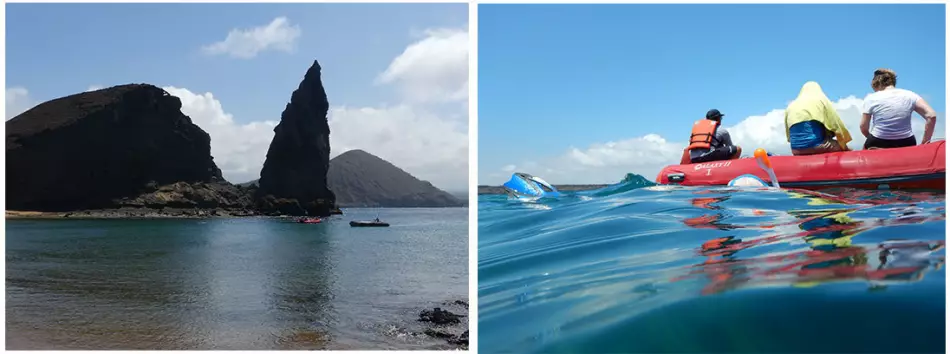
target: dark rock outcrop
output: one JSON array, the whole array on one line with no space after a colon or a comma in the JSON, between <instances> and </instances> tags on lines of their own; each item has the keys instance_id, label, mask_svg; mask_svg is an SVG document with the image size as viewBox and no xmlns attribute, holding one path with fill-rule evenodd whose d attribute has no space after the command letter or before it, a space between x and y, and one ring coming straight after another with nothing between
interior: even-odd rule
<instances>
[{"instance_id":1,"label":"dark rock outcrop","mask_svg":"<svg viewBox=\"0 0 950 354\"><path fill-rule=\"evenodd\" d=\"M449 339L449 342L460 346L463 348L467 349L469 345L469 331L467 330L462 334Z\"/></svg>"},{"instance_id":2,"label":"dark rock outcrop","mask_svg":"<svg viewBox=\"0 0 950 354\"><path fill-rule=\"evenodd\" d=\"M448 343L461 349L468 349L469 339L467 321L462 320L467 315L460 315L437 307L430 310L424 310L420 313L418 321L427 324L427 328L424 329L423 334L435 338L446 340ZM465 301L457 300L453 302L444 304L457 310L463 309L468 310L468 303Z\"/></svg>"},{"instance_id":3,"label":"dark rock outcrop","mask_svg":"<svg viewBox=\"0 0 950 354\"><path fill-rule=\"evenodd\" d=\"M319 64L315 61L305 75L282 114L280 123L274 128L275 135L268 149L255 197L258 209L267 214L326 216L335 208L335 196L327 186L327 173L329 166L329 128L327 118L329 104L326 93L322 84Z\"/></svg>"},{"instance_id":4,"label":"dark rock outcrop","mask_svg":"<svg viewBox=\"0 0 950 354\"><path fill-rule=\"evenodd\" d=\"M452 195L435 187L431 183L420 180L396 166L363 150L350 150L331 160L328 176L328 185L335 191L337 204L343 207L457 207L465 204Z\"/></svg>"},{"instance_id":5,"label":"dark rock outcrop","mask_svg":"<svg viewBox=\"0 0 950 354\"><path fill-rule=\"evenodd\" d=\"M457 324L463 316L455 314L437 307L432 310L423 310L420 314L419 321L426 322L430 322L437 325Z\"/></svg>"},{"instance_id":6,"label":"dark rock outcrop","mask_svg":"<svg viewBox=\"0 0 950 354\"><path fill-rule=\"evenodd\" d=\"M115 201L119 207L144 208L184 208L237 210L248 209L253 205L251 194L240 188L227 183L214 183L198 182L194 183L176 182L176 183L148 189L142 194L132 198L125 198ZM250 213L249 209L246 213Z\"/></svg>"},{"instance_id":7,"label":"dark rock outcrop","mask_svg":"<svg viewBox=\"0 0 950 354\"><path fill-rule=\"evenodd\" d=\"M210 136L180 111L181 101L160 88L145 84L130 84L58 98L39 105L6 122L7 210L57 211L86 210L126 207L161 208L248 208L251 200L243 190L224 181L210 154Z\"/></svg>"}]
</instances>

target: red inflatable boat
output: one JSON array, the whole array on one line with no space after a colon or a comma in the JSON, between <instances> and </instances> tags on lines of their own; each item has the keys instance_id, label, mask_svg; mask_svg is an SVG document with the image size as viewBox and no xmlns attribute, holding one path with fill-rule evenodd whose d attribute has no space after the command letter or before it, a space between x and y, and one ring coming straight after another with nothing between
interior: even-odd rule
<instances>
[{"instance_id":1,"label":"red inflatable boat","mask_svg":"<svg viewBox=\"0 0 950 354\"><path fill-rule=\"evenodd\" d=\"M321 223L321 219L319 218L302 218L297 220L298 223L310 224L314 224Z\"/></svg>"},{"instance_id":2,"label":"red inflatable boat","mask_svg":"<svg viewBox=\"0 0 950 354\"><path fill-rule=\"evenodd\" d=\"M771 156L770 160L775 173L782 187L809 189L819 189L839 187L861 188L918 189L934 189L945 190L945 141L938 141L911 147L887 149L863 150L803 156ZM744 174L751 174L769 182L768 174L758 166L754 158L750 158L694 164L666 166L656 177L656 183L692 186L725 186L734 178Z\"/></svg>"}]
</instances>

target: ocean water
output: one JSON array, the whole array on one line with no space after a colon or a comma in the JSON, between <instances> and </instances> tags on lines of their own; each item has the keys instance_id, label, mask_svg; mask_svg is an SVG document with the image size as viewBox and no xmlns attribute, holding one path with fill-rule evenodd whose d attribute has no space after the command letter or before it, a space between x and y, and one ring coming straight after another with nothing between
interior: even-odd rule
<instances>
[{"instance_id":1,"label":"ocean water","mask_svg":"<svg viewBox=\"0 0 950 354\"><path fill-rule=\"evenodd\" d=\"M438 306L467 316L466 308L443 303L468 299L468 209L347 209L345 214L311 225L270 218L179 220L6 220L6 349L453 349L445 340L422 335L424 324L417 321L420 311ZM347 221L377 217L392 224L390 228L351 228Z\"/></svg>"},{"instance_id":2,"label":"ocean water","mask_svg":"<svg viewBox=\"0 0 950 354\"><path fill-rule=\"evenodd\" d=\"M710 353L717 352L768 353L892 353L945 352L945 199L943 193L870 191L840 189L821 193L791 190L656 186L639 176L630 175L623 183L598 190L572 193L557 200L518 201L501 195L482 195L478 202L479 351L521 353Z\"/></svg>"}]
</instances>

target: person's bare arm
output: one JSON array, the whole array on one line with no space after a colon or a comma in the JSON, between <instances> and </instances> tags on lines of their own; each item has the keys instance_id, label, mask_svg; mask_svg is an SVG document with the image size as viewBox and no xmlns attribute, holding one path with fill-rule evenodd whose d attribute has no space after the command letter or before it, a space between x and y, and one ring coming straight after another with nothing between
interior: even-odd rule
<instances>
[{"instance_id":1,"label":"person's bare arm","mask_svg":"<svg viewBox=\"0 0 950 354\"><path fill-rule=\"evenodd\" d=\"M925 144L930 142L935 128L936 118L936 113L922 97L916 100L914 106L914 110L924 118L926 122L923 138L921 143Z\"/></svg>"},{"instance_id":2,"label":"person's bare arm","mask_svg":"<svg viewBox=\"0 0 950 354\"><path fill-rule=\"evenodd\" d=\"M862 118L860 125L860 129L865 138L869 138L871 136L870 131L870 127L871 115L867 113L863 113Z\"/></svg>"}]
</instances>

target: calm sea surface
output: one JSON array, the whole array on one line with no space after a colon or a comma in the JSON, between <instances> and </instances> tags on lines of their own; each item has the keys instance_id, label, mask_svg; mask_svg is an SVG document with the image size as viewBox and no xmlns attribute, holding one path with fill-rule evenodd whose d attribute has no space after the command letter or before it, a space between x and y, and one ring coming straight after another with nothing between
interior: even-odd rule
<instances>
[{"instance_id":1,"label":"calm sea surface","mask_svg":"<svg viewBox=\"0 0 950 354\"><path fill-rule=\"evenodd\" d=\"M573 193L556 200L518 201L497 194L479 197L479 352L646 353L704 353L721 352L772 353L945 352L945 199L943 193L837 190L822 194L791 190L668 187L655 185L633 174L625 182L599 190Z\"/></svg>"},{"instance_id":2,"label":"calm sea surface","mask_svg":"<svg viewBox=\"0 0 950 354\"><path fill-rule=\"evenodd\" d=\"M297 224L287 220L260 218L186 220L6 220L6 340L8 349L435 349L453 348L443 340L422 335L425 326L417 320L421 310L439 307L467 315L464 307L443 304L468 298L468 209L351 209L318 225ZM351 228L347 221L377 217L392 224L390 228Z\"/></svg>"}]
</instances>

